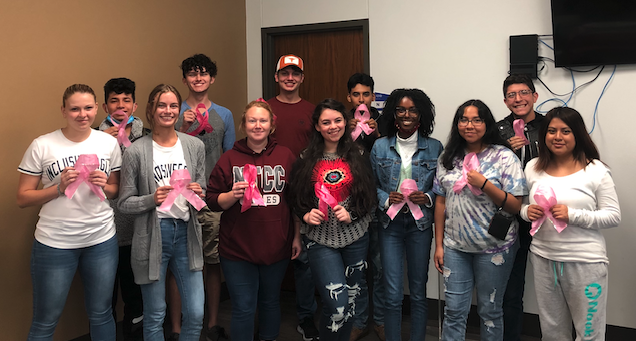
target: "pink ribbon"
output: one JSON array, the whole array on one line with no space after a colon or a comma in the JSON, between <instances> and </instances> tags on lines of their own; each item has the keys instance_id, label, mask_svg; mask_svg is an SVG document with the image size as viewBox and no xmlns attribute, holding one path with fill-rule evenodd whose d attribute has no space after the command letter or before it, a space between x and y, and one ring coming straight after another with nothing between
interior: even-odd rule
<instances>
[{"instance_id":1,"label":"pink ribbon","mask_svg":"<svg viewBox=\"0 0 636 341\"><path fill-rule=\"evenodd\" d=\"M533 197L537 205L538 205L543 209L544 215L540 218L532 222L532 226L530 232L531 236L534 236L535 234L540 228L546 218L549 218L557 232L560 233L567 227L567 223L563 221L556 219L552 214L550 210L553 206L557 204L556 196L552 188L548 186L543 185L539 185Z\"/></svg>"},{"instance_id":2,"label":"pink ribbon","mask_svg":"<svg viewBox=\"0 0 636 341\"><path fill-rule=\"evenodd\" d=\"M170 185L174 188L169 193L165 200L159 208L162 211L169 211L179 195L183 195L188 202L198 211L202 209L207 204L194 192L186 187L192 182L188 169L179 169L172 172L170 179Z\"/></svg>"},{"instance_id":3,"label":"pink ribbon","mask_svg":"<svg viewBox=\"0 0 636 341\"><path fill-rule=\"evenodd\" d=\"M93 193L95 193L99 197L101 202L105 200L105 195L102 189L98 186L89 182L88 178L89 178L91 172L99 168L99 160L96 154L80 154L74 165L74 169L79 172L78 178L65 189L65 196L72 199L79 186L83 183L87 184Z\"/></svg>"},{"instance_id":4,"label":"pink ribbon","mask_svg":"<svg viewBox=\"0 0 636 341\"><path fill-rule=\"evenodd\" d=\"M407 179L402 182L400 187L400 191L403 195L404 199L401 203L392 204L387 211L387 215L393 220L397 214L402 208L406 204L407 204L415 220L420 220L423 216L421 209L418 205L414 203L408 198L410 194L418 190L417 183L412 179Z\"/></svg>"},{"instance_id":5,"label":"pink ribbon","mask_svg":"<svg viewBox=\"0 0 636 341\"><path fill-rule=\"evenodd\" d=\"M242 209L241 207L241 212L248 210L252 205L261 206L266 206L262 196L257 186L257 170L255 166L251 164L245 164L243 171L243 175L244 181L248 182L248 186L245 190L244 195L241 201Z\"/></svg>"},{"instance_id":6,"label":"pink ribbon","mask_svg":"<svg viewBox=\"0 0 636 341\"><path fill-rule=\"evenodd\" d=\"M126 132L126 128L129 118L129 117L125 112L121 110L117 110L115 113L111 114L111 119L111 123L118 128L118 131L117 140L120 145L124 145L126 148L130 146L132 144L131 143ZM114 115L118 113L122 113L125 117L126 118L122 119L118 124L112 117Z\"/></svg>"},{"instance_id":7,"label":"pink ribbon","mask_svg":"<svg viewBox=\"0 0 636 341\"><path fill-rule=\"evenodd\" d=\"M524 132L525 128L525 123L522 119L518 119L513 121L513 128L515 132L515 136L521 137L524 141L524 145L528 145L530 143L529 142L526 137Z\"/></svg>"},{"instance_id":8,"label":"pink ribbon","mask_svg":"<svg viewBox=\"0 0 636 341\"><path fill-rule=\"evenodd\" d=\"M206 133L209 133L213 131L213 129L208 120L203 115L200 111L200 109L207 110L206 106L202 103L199 103L195 109L196 115L196 119L199 124L199 126L193 131L188 133L188 135L195 136L197 136L201 131L205 130Z\"/></svg>"},{"instance_id":9,"label":"pink ribbon","mask_svg":"<svg viewBox=\"0 0 636 341\"><path fill-rule=\"evenodd\" d=\"M323 183L316 182L314 188L315 186L315 194L319 201L319 209L324 215L325 219L329 218L328 217L328 205L333 209L338 204L337 200L333 197L329 191Z\"/></svg>"},{"instance_id":10,"label":"pink ribbon","mask_svg":"<svg viewBox=\"0 0 636 341\"><path fill-rule=\"evenodd\" d=\"M479 161L475 153L471 152L465 156L463 162L462 177L456 181L453 187L453 192L458 193L467 185L472 193L475 195L482 195L482 190L468 183L467 178L467 174L472 170L476 170L480 167Z\"/></svg>"},{"instance_id":11,"label":"pink ribbon","mask_svg":"<svg viewBox=\"0 0 636 341\"><path fill-rule=\"evenodd\" d=\"M365 104L361 104L355 111L354 118L358 120L355 128L351 134L354 141L358 138L360 134L364 131L366 135L370 135L374 130L366 123L371 117L368 109Z\"/></svg>"}]
</instances>

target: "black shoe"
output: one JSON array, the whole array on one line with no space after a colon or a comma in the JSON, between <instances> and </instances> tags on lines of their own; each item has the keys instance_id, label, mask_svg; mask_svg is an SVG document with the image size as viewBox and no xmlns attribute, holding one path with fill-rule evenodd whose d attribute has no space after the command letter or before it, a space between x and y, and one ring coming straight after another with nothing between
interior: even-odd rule
<instances>
[{"instance_id":1,"label":"black shoe","mask_svg":"<svg viewBox=\"0 0 636 341\"><path fill-rule=\"evenodd\" d=\"M312 317L307 317L300 321L297 327L297 331L303 336L303 341L315 341L319 340L319 332L315 325Z\"/></svg>"},{"instance_id":2,"label":"black shoe","mask_svg":"<svg viewBox=\"0 0 636 341\"><path fill-rule=\"evenodd\" d=\"M212 341L229 340L229 337L226 332L224 328L218 325L216 325L208 329L206 336L206 340L208 341Z\"/></svg>"},{"instance_id":3,"label":"black shoe","mask_svg":"<svg viewBox=\"0 0 636 341\"><path fill-rule=\"evenodd\" d=\"M179 333L170 333L166 339L166 341L179 341Z\"/></svg>"}]
</instances>

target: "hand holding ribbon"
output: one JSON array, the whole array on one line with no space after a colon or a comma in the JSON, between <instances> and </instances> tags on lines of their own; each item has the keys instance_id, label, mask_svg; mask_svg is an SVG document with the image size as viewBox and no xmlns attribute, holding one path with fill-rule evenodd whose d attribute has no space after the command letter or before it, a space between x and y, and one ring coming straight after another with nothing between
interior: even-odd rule
<instances>
[{"instance_id":1,"label":"hand holding ribbon","mask_svg":"<svg viewBox=\"0 0 636 341\"><path fill-rule=\"evenodd\" d=\"M118 128L118 131L117 140L120 145L122 145L127 148L131 145L131 143L126 132L126 127L128 123L129 119L129 117L125 112L121 110L117 110L113 115L120 113L126 117L123 119L118 123L113 119L111 119L111 123L116 127Z\"/></svg>"},{"instance_id":2,"label":"hand holding ribbon","mask_svg":"<svg viewBox=\"0 0 636 341\"><path fill-rule=\"evenodd\" d=\"M532 222L532 226L530 232L531 236L534 236L544 222L546 218L550 219L558 233L560 233L567 227L567 223L563 221L556 219L552 214L550 209L557 204L557 200L554 191L551 187L543 185L539 185L533 197L537 205L543 209L543 216L536 220Z\"/></svg>"},{"instance_id":3,"label":"hand holding ribbon","mask_svg":"<svg viewBox=\"0 0 636 341\"><path fill-rule=\"evenodd\" d=\"M364 130L365 135L370 135L374 130L366 122L371 119L369 111L365 104L361 104L355 111L354 118L358 120L355 128L351 134L354 142Z\"/></svg>"},{"instance_id":4,"label":"hand holding ribbon","mask_svg":"<svg viewBox=\"0 0 636 341\"><path fill-rule=\"evenodd\" d=\"M316 182L314 188L315 186L315 194L319 201L319 209L324 215L325 219L329 218L328 217L328 207L329 205L332 209L339 204L338 203L337 200L333 197L329 191L323 183Z\"/></svg>"},{"instance_id":5,"label":"hand holding ribbon","mask_svg":"<svg viewBox=\"0 0 636 341\"><path fill-rule=\"evenodd\" d=\"M248 183L248 187L246 187L243 197L241 200L241 206L242 204L241 213L247 210L254 205L257 206L266 206L266 205L260 192L257 185L257 170L255 166L251 164L245 164L243 170L243 176L244 180Z\"/></svg>"},{"instance_id":6,"label":"hand holding ribbon","mask_svg":"<svg viewBox=\"0 0 636 341\"><path fill-rule=\"evenodd\" d=\"M392 204L387 211L387 215L393 220L397 214L402 208L406 204L407 204L415 220L419 220L423 217L423 213L418 205L414 203L409 199L409 195L414 192L418 191L417 183L412 179L405 179L402 183L400 187L400 192L404 195L404 200L400 203Z\"/></svg>"},{"instance_id":7,"label":"hand holding ribbon","mask_svg":"<svg viewBox=\"0 0 636 341\"><path fill-rule=\"evenodd\" d=\"M99 165L99 160L96 154L81 154L78 158L74 165L74 169L78 172L78 177L74 182L67 186L65 192L65 196L72 199L79 186L83 183L87 184L93 193L94 193L99 197L101 201L105 200L105 195L102 188L90 182L89 177L91 172L98 169Z\"/></svg>"},{"instance_id":8,"label":"hand holding ribbon","mask_svg":"<svg viewBox=\"0 0 636 341\"><path fill-rule=\"evenodd\" d=\"M471 152L464 157L463 164L462 174L461 178L457 180L453 186L453 192L458 193L467 185L472 193L475 195L481 195L482 191L478 188L468 183L467 177L468 173L472 170L476 170L480 167L479 161L475 153Z\"/></svg>"},{"instance_id":9,"label":"hand holding ribbon","mask_svg":"<svg viewBox=\"0 0 636 341\"><path fill-rule=\"evenodd\" d=\"M213 131L213 127L210 124L207 118L202 114L200 110L202 109L205 111L207 110L206 106L202 103L199 103L195 109L196 115L196 119L199 124L199 125L196 129L191 132L186 133L189 135L194 136L198 136L200 132L204 130L206 133L210 133Z\"/></svg>"},{"instance_id":10,"label":"hand holding ribbon","mask_svg":"<svg viewBox=\"0 0 636 341\"><path fill-rule=\"evenodd\" d=\"M192 181L188 169L180 169L178 170L174 170L170 178L170 185L174 188L168 195L165 200L158 209L162 211L169 211L179 195L183 195L188 202L198 211L202 209L206 204L195 192L187 188Z\"/></svg>"},{"instance_id":11,"label":"hand holding ribbon","mask_svg":"<svg viewBox=\"0 0 636 341\"><path fill-rule=\"evenodd\" d=\"M524 145L528 145L530 143L529 142L526 137L524 132L525 130L525 123L522 119L518 119L513 121L513 129L515 133L515 136L522 138L524 141Z\"/></svg>"}]
</instances>

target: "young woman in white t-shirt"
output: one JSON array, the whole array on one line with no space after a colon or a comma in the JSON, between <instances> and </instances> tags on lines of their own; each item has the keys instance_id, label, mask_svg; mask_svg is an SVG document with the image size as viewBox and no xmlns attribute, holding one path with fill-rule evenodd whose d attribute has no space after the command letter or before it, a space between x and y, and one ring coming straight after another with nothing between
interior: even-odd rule
<instances>
[{"instance_id":1,"label":"young woman in white t-shirt","mask_svg":"<svg viewBox=\"0 0 636 341\"><path fill-rule=\"evenodd\" d=\"M174 171L187 169L191 179L186 188L203 197L202 188L205 184L204 167L205 150L203 142L194 137L175 131L174 126L179 116L181 97L174 86L161 84L151 91L145 115L152 128L152 133L137 140L125 151L122 171L121 194L117 207L124 213L136 215L132 242L131 263L136 283L140 284L143 298L143 331L145 340L163 340L163 321L166 313L165 290L166 274L168 267L175 276L182 301L182 312L181 341L198 340L202 328L204 311L203 264L201 226L196 217L196 209L180 194L167 212L159 209L174 189L170 181Z\"/></svg>"},{"instance_id":2,"label":"young woman in white t-shirt","mask_svg":"<svg viewBox=\"0 0 636 341\"><path fill-rule=\"evenodd\" d=\"M109 135L91 128L98 108L94 91L88 85L74 84L66 89L63 96L62 114L66 121L65 127L39 137L33 141L25 153L18 169L20 176L17 197L19 207L42 206L36 227L32 253L31 268L33 287L33 317L28 340L52 340L54 331L63 309L74 275L78 270L83 284L92 340L116 340L116 331L111 309L113 287L118 261L118 248L115 230L113 210L105 199L116 198L119 188L119 172L121 165L121 153L116 139ZM83 154L97 155L97 169L90 171L77 164ZM86 181L73 190L79 181ZM37 189L41 181L44 188Z\"/></svg>"},{"instance_id":3,"label":"young woman in white t-shirt","mask_svg":"<svg viewBox=\"0 0 636 341\"><path fill-rule=\"evenodd\" d=\"M608 275L608 257L604 238L600 230L618 226L622 217L614 184L608 167L600 161L598 150L587 132L583 119L577 111L571 108L559 107L549 111L539 133L539 156L528 163L525 171L530 194L519 215L527 221L535 221L548 215L534 236L530 247L536 293L543 340L562 340L571 339L573 323L579 340L605 340ZM535 194L551 190L555 193L556 204L548 208L537 205ZM562 231L563 223L568 224Z\"/></svg>"}]
</instances>

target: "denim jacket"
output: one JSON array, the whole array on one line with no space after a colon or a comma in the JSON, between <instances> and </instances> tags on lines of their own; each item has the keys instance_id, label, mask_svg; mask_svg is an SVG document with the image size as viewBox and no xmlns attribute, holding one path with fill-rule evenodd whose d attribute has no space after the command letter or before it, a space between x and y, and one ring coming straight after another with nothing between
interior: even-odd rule
<instances>
[{"instance_id":1,"label":"denim jacket","mask_svg":"<svg viewBox=\"0 0 636 341\"><path fill-rule=\"evenodd\" d=\"M375 177L377 190L378 201L378 205L381 212L377 215L384 229L389 225L390 219L386 213L386 209L385 205L391 191L398 191L398 184L402 160L396 149L396 136L379 138L375 143L372 149L370 158ZM433 138L425 138L420 135L418 138L418 151L413 155L412 162L412 179L416 181L419 190L429 195L431 199L431 204L435 202L436 195L432 192L433 181L436 172L437 160L443 149L442 144L437 140ZM424 205L420 205L424 216L416 222L418 229L423 230L431 227L433 220L433 207L428 208Z\"/></svg>"}]
</instances>

